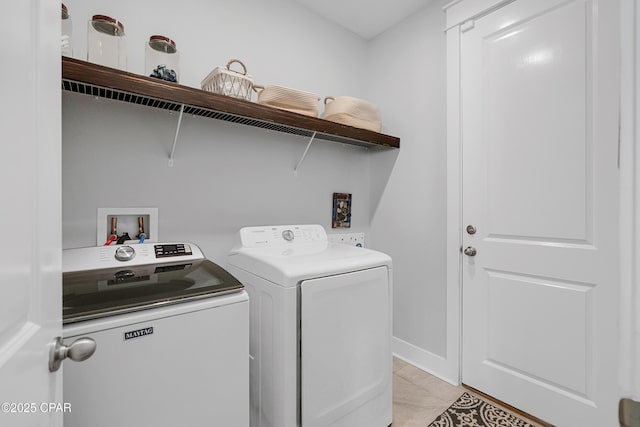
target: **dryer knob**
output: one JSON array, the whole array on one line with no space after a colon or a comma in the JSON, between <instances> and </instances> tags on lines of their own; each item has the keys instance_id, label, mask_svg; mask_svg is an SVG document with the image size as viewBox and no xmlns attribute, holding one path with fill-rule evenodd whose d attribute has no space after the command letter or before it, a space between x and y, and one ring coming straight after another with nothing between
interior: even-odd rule
<instances>
[{"instance_id":1,"label":"dryer knob","mask_svg":"<svg viewBox=\"0 0 640 427\"><path fill-rule=\"evenodd\" d=\"M294 234L292 230L285 230L282 232L282 236L286 241L290 242L294 240Z\"/></svg>"},{"instance_id":2,"label":"dryer knob","mask_svg":"<svg viewBox=\"0 0 640 427\"><path fill-rule=\"evenodd\" d=\"M128 261L132 260L135 256L136 254L134 248L130 246L121 246L116 249L116 250L114 255L117 261Z\"/></svg>"}]
</instances>

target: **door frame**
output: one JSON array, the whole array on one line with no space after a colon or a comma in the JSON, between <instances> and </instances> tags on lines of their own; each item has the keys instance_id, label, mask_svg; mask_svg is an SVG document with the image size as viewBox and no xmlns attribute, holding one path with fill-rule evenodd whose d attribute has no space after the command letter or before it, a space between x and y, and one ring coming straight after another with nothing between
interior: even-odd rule
<instances>
[{"instance_id":1,"label":"door frame","mask_svg":"<svg viewBox=\"0 0 640 427\"><path fill-rule=\"evenodd\" d=\"M462 212L462 135L461 108L461 73L460 64L462 28L467 21L479 18L515 0L454 0L443 7L446 17L446 27L444 31L446 36L447 116L446 122L447 138L447 183L446 272L447 294L446 300L447 316L446 347L447 377L457 379L456 386L462 383L462 241L463 237Z\"/></svg>"},{"instance_id":2,"label":"door frame","mask_svg":"<svg viewBox=\"0 0 640 427\"><path fill-rule=\"evenodd\" d=\"M640 76L640 44L636 41L640 30L640 4L635 0L621 0L621 60L622 68L621 77L620 148L619 152L620 166L620 212L620 304L619 308L620 338L619 388L621 397L630 398L640 402L640 366L637 361L640 360L640 340L637 338L640 332L640 317L637 313L640 308L640 272L635 266L640 265L640 222L637 218L640 213L640 176L637 171L640 164L640 149L636 148L640 140Z\"/></svg>"},{"instance_id":3,"label":"door frame","mask_svg":"<svg viewBox=\"0 0 640 427\"><path fill-rule=\"evenodd\" d=\"M640 46L635 40L640 31L640 5L634 0L620 0L621 26L620 38L622 62L621 90L620 181L620 227L619 231L620 259L620 299L619 304L621 337L619 379L621 394L640 401L640 365L636 362L640 357L640 341L636 338L640 330L640 317L636 314L640 308L640 272L634 267L640 264L640 222L636 219L640 213L640 173L636 173L640 162L640 149L636 149L640 132ZM462 29L466 21L478 18L516 0L454 0L443 8L447 15L445 34L447 46L447 262L447 357L449 378L458 378L458 385L462 380L461 364L462 356L462 260L461 252L463 232L462 215L462 162L460 45Z\"/></svg>"}]
</instances>

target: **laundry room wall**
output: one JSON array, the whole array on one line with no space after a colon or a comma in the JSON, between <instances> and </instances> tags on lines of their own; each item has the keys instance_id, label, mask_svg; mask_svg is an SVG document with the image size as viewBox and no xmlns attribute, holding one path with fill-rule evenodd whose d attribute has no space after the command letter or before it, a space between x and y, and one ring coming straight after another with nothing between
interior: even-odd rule
<instances>
[{"instance_id":1,"label":"laundry room wall","mask_svg":"<svg viewBox=\"0 0 640 427\"><path fill-rule=\"evenodd\" d=\"M447 338L446 234L446 65L445 16L442 10L447 0L434 0L423 9L376 38L371 42L368 62L370 94L383 105L384 121L389 128L396 130L401 140L401 149L396 152L378 152L372 154L371 209L372 214L370 243L378 249L391 254L394 264L394 352L409 361L452 382L457 382L458 363L455 351L456 335Z\"/></svg>"},{"instance_id":2,"label":"laundry room wall","mask_svg":"<svg viewBox=\"0 0 640 427\"><path fill-rule=\"evenodd\" d=\"M96 210L101 207L159 207L159 239L164 240L187 240L199 244L209 258L222 264L241 226L292 223L319 223L330 231L332 192L353 193L352 231L370 232L369 153L363 148L321 141L315 142L296 177L293 170L308 142L305 138L198 117L184 116L172 168L167 165L178 118L176 113L65 92L63 96L63 248L96 245ZM76 58L86 59L86 26L91 14L105 14L122 21L126 30L129 71L142 74L144 63L144 45L151 34L162 34L174 39L180 52L181 84L196 87L211 70L233 58L242 59L257 83L282 85L319 94L365 97L364 72L367 42L344 29L321 18L294 2L286 0L228 2L221 0L189 0L181 2L112 0L108 2L68 0L66 4L73 20L73 53Z\"/></svg>"},{"instance_id":3,"label":"laundry room wall","mask_svg":"<svg viewBox=\"0 0 640 427\"><path fill-rule=\"evenodd\" d=\"M101 207L158 207L160 240L186 240L199 244L210 259L223 264L241 226L294 223L320 223L331 233L331 199L333 191L353 193L352 230L366 232L366 245L389 253L394 258L394 351L400 356L446 379L457 380L446 334L445 225L445 77L444 0L433 0L422 10L372 40L365 40L319 17L292 0L259 1L188 0L181 2L65 0L73 21L73 51L75 58L86 59L86 25L92 14L105 14L122 21L126 28L129 72L143 73L145 44L151 34L162 34L174 39L180 52L181 84L194 87L214 68L233 58L242 59L258 84L280 84L321 95L354 95L381 106L384 133L401 137L401 150L373 150L322 141L313 144L296 177L293 171L308 142L305 138L198 117L184 116L172 168L167 163L178 120L178 114L63 91L63 248L96 245L96 210Z\"/></svg>"}]
</instances>

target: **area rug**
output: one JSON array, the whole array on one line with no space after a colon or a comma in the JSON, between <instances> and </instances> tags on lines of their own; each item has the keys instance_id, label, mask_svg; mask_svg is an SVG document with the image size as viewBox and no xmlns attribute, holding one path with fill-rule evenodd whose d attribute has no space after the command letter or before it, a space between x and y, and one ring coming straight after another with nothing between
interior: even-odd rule
<instances>
[{"instance_id":1,"label":"area rug","mask_svg":"<svg viewBox=\"0 0 640 427\"><path fill-rule=\"evenodd\" d=\"M477 397L466 392L433 422L427 427L534 427L533 425Z\"/></svg>"}]
</instances>

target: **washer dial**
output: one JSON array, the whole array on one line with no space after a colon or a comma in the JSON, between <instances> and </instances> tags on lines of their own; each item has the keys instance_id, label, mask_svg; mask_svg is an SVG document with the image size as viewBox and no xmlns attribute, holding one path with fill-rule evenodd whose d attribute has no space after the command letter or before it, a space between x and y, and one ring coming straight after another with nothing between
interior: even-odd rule
<instances>
[{"instance_id":1,"label":"washer dial","mask_svg":"<svg viewBox=\"0 0 640 427\"><path fill-rule=\"evenodd\" d=\"M117 261L129 261L133 259L135 257L136 253L133 247L129 246L121 246L116 249L116 250L114 255Z\"/></svg>"}]
</instances>

